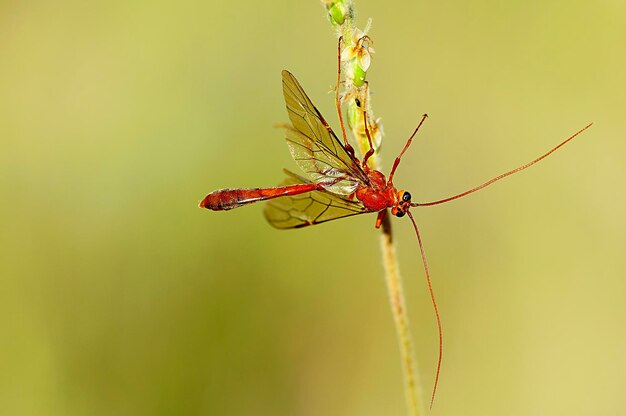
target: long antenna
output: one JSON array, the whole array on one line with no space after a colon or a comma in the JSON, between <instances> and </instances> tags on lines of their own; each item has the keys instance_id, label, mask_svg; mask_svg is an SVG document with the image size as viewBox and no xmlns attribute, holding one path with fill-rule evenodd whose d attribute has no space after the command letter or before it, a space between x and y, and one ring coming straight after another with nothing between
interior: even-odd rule
<instances>
[{"instance_id":1,"label":"long antenna","mask_svg":"<svg viewBox=\"0 0 626 416\"><path fill-rule=\"evenodd\" d=\"M411 220L416 233L426 275L427 283L437 322L439 339L439 353L436 374L431 397L429 409L432 410L432 408L438 384L442 360L443 346L443 334L441 321L432 285L427 261L423 244L417 225L410 211L407 209L407 213Z\"/></svg>"},{"instance_id":2,"label":"long antenna","mask_svg":"<svg viewBox=\"0 0 626 416\"><path fill-rule=\"evenodd\" d=\"M546 153L524 165L502 174L474 188L454 196L431 202L421 203L415 203L411 206L430 206L445 203L457 199L475 192L484 188L499 180L525 169L542 160L560 148L580 134L590 127L594 123L589 123L589 124L553 148Z\"/></svg>"}]
</instances>

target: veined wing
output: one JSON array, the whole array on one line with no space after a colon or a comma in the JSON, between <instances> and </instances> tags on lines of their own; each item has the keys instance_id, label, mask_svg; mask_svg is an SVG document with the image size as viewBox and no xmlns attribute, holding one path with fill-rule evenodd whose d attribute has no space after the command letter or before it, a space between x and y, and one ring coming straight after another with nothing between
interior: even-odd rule
<instances>
[{"instance_id":1,"label":"veined wing","mask_svg":"<svg viewBox=\"0 0 626 416\"><path fill-rule=\"evenodd\" d=\"M369 185L369 179L356 159L347 152L328 124L306 94L301 86L292 74L285 70L282 73L283 90L286 106L293 128L286 128L286 138L293 158L299 166L313 182L327 185L326 189L336 194L343 195L348 195L354 192L359 185Z\"/></svg>"},{"instance_id":2,"label":"veined wing","mask_svg":"<svg viewBox=\"0 0 626 416\"><path fill-rule=\"evenodd\" d=\"M263 212L267 220L273 227L281 229L298 228L317 224L336 219L370 212L365 207L360 201L355 200L326 191L315 191L297 195L282 197L268 201ZM304 183L310 183L310 181L285 169L284 171L289 176L280 184L283 186Z\"/></svg>"}]
</instances>

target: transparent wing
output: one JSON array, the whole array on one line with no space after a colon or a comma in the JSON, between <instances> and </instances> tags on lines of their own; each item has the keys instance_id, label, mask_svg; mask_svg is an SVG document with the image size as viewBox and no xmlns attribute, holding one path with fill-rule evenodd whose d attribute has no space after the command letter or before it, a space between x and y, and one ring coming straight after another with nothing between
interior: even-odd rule
<instances>
[{"instance_id":1,"label":"transparent wing","mask_svg":"<svg viewBox=\"0 0 626 416\"><path fill-rule=\"evenodd\" d=\"M264 213L267 220L273 227L281 229L298 228L317 224L336 219L371 212L365 208L360 201L337 195L327 191L314 191L298 195L282 197L271 200L265 206ZM306 179L301 177L285 169L288 177L282 182L281 186L303 183L311 183Z\"/></svg>"},{"instance_id":2,"label":"transparent wing","mask_svg":"<svg viewBox=\"0 0 626 416\"><path fill-rule=\"evenodd\" d=\"M369 185L368 177L361 168L359 162L347 152L319 111L315 107L293 75L287 71L282 71L283 90L287 111L293 127L286 127L286 138L293 158L299 166L313 182L326 185L326 189L336 194L343 195L348 195L355 191L360 184Z\"/></svg>"}]
</instances>

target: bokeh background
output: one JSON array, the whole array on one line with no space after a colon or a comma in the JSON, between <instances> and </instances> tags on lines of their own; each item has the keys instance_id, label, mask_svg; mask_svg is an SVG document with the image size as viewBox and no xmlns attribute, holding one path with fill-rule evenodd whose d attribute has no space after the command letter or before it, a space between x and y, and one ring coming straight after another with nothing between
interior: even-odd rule
<instances>
[{"instance_id":1,"label":"bokeh background","mask_svg":"<svg viewBox=\"0 0 626 416\"><path fill-rule=\"evenodd\" d=\"M291 69L333 126L337 126L330 89L335 75L336 41L318 1L272 2L6 1L0 7L0 415L404 415L405 404L398 348L389 311L373 215L282 233L265 224L260 204L221 214L197 209L198 200L215 188L271 186L282 180L281 167L295 168L275 123L287 120L281 92L280 70ZM440 388L432 415L617 415L626 413L626 195L626 4L622 1L437 1L357 2L359 27L371 16L376 54L369 75L376 115L382 116L386 133L382 155L386 170L424 111L431 115L400 168L395 183L410 190L419 202L457 193L533 158L593 120L593 128L540 165L470 197L437 207L414 209L426 245L445 330L445 349ZM407 219L393 221L425 396L432 389L438 338L416 242Z\"/></svg>"}]
</instances>

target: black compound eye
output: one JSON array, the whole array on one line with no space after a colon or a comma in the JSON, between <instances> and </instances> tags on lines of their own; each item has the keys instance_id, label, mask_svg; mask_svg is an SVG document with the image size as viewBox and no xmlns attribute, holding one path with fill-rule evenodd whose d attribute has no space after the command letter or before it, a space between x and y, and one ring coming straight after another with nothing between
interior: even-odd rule
<instances>
[{"instance_id":1,"label":"black compound eye","mask_svg":"<svg viewBox=\"0 0 626 416\"><path fill-rule=\"evenodd\" d=\"M398 210L396 214L397 217L403 217L405 214L405 212L400 210Z\"/></svg>"},{"instance_id":2,"label":"black compound eye","mask_svg":"<svg viewBox=\"0 0 626 416\"><path fill-rule=\"evenodd\" d=\"M403 197L402 195L402 200L405 202L409 202L411 199L411 194L408 192L404 192Z\"/></svg>"}]
</instances>

